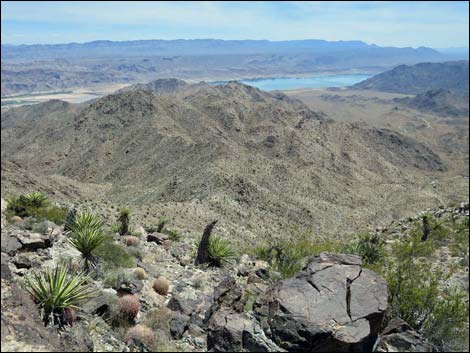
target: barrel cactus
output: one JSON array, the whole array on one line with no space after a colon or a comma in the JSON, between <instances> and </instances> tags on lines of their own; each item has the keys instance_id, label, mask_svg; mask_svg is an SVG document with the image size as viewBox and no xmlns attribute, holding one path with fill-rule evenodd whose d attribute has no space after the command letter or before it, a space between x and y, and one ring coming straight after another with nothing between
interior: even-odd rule
<instances>
[{"instance_id":1,"label":"barrel cactus","mask_svg":"<svg viewBox=\"0 0 470 353\"><path fill-rule=\"evenodd\" d=\"M170 284L169 280L166 278L162 276L160 276L160 277L154 280L152 286L155 292L163 296L167 295L169 290Z\"/></svg>"}]
</instances>

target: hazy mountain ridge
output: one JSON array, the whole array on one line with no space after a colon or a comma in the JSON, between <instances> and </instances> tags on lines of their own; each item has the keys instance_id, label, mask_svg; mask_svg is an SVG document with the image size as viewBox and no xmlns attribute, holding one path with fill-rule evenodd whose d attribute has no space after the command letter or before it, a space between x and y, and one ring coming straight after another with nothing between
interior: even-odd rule
<instances>
[{"instance_id":1,"label":"hazy mountain ridge","mask_svg":"<svg viewBox=\"0 0 470 353\"><path fill-rule=\"evenodd\" d=\"M151 79L174 77L182 79L215 80L221 79L225 80L254 77L265 77L311 75L317 73L380 72L400 64L412 64L425 61L436 62L448 60L452 57L429 48L405 48L381 47L357 41L344 41L332 42L317 40L274 42L268 41L236 41L202 40L157 41L141 41L119 42L102 41L79 44L2 46L2 73L1 90L2 96L43 91L81 87L107 83L147 82Z\"/></svg>"},{"instance_id":2,"label":"hazy mountain ridge","mask_svg":"<svg viewBox=\"0 0 470 353\"><path fill-rule=\"evenodd\" d=\"M147 40L125 41L97 41L82 43L31 45L2 45L2 60L11 60L34 56L37 59L46 59L88 57L160 55L212 55L267 54L284 53L288 52L297 53L316 51L317 52L332 52L344 50L363 49L379 49L380 47L359 41L346 41L306 40L275 41L261 40L234 40L200 39L182 40ZM392 48L396 51L432 54L439 54L433 49L424 47L416 48Z\"/></svg>"}]
</instances>

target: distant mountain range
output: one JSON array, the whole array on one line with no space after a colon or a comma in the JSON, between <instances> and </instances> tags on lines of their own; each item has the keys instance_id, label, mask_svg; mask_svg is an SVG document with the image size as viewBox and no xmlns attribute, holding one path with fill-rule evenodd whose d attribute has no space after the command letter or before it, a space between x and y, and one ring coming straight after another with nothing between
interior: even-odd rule
<instances>
[{"instance_id":1,"label":"distant mountain range","mask_svg":"<svg viewBox=\"0 0 470 353\"><path fill-rule=\"evenodd\" d=\"M153 40L120 42L104 41L50 45L2 45L1 57L2 63L1 95L5 96L43 91L49 91L91 86L96 84L148 82L153 79L173 77L183 79L208 80L227 80L260 77L297 76L324 73L347 73L356 72L378 73L401 64L414 64L420 62L440 62L455 59L455 54L444 54L427 47L411 48L380 47L359 41L335 41L313 40L282 41L252 40L223 40L202 39L198 40Z\"/></svg>"},{"instance_id":2,"label":"distant mountain range","mask_svg":"<svg viewBox=\"0 0 470 353\"><path fill-rule=\"evenodd\" d=\"M353 86L355 88L397 93L414 94L418 94L426 92L432 89L441 89L464 93L469 91L469 60L463 60L457 61L437 63L420 63L412 66L402 65L374 76Z\"/></svg>"},{"instance_id":3,"label":"distant mountain range","mask_svg":"<svg viewBox=\"0 0 470 353\"><path fill-rule=\"evenodd\" d=\"M431 48L421 47L414 49L410 47L403 48L385 47L380 47L373 44L367 44L361 41L329 41L313 39L309 40L276 41L260 40L228 40L204 39L182 40L148 40L126 41L96 41L83 43L20 45L2 45L1 60L21 60L33 58L37 60L46 60L62 58L73 58L84 57L91 58L112 56L117 57L157 55L234 55L267 54L308 53L316 54L331 53L341 51L368 51L377 52L384 51L398 55L433 55L438 56L439 52Z\"/></svg>"}]
</instances>

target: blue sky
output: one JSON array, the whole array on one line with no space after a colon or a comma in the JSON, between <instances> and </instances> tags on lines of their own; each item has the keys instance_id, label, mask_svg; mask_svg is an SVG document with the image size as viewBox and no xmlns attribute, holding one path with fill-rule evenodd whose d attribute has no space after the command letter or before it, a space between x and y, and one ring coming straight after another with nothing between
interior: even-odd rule
<instances>
[{"instance_id":1,"label":"blue sky","mask_svg":"<svg viewBox=\"0 0 470 353\"><path fill-rule=\"evenodd\" d=\"M362 2L358 1L338 2L304 2L300 1L282 2L105 2L39 2L1 1L1 39L3 44L61 43L101 40L178 39L210 38L225 39L258 39L281 40L302 39L359 40L383 46L426 46L438 48L469 45L469 6L467 1L447 2Z\"/></svg>"}]
</instances>

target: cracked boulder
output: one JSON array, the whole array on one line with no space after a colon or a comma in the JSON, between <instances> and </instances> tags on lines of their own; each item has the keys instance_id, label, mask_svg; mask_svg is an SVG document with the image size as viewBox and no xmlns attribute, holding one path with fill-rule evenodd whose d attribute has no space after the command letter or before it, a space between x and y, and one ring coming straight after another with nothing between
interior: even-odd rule
<instances>
[{"instance_id":1,"label":"cracked boulder","mask_svg":"<svg viewBox=\"0 0 470 353\"><path fill-rule=\"evenodd\" d=\"M398 318L393 318L381 334L379 339L376 344L374 351L379 352L438 352L437 348L430 343L423 337L409 326L406 322Z\"/></svg>"},{"instance_id":2,"label":"cracked boulder","mask_svg":"<svg viewBox=\"0 0 470 353\"><path fill-rule=\"evenodd\" d=\"M237 313L225 308L223 308L214 314L209 322L209 331L207 337L207 343L208 351L213 352L281 352L285 350L276 345L272 340L268 338L257 321L248 313Z\"/></svg>"},{"instance_id":3,"label":"cracked boulder","mask_svg":"<svg viewBox=\"0 0 470 353\"><path fill-rule=\"evenodd\" d=\"M387 305L387 288L385 280L370 270L363 268L361 258L353 255L333 254L322 254L311 259L301 272L294 277L274 283L255 304L255 312L266 334L278 345L288 351L333 351L337 352L364 351L371 351L377 338Z\"/></svg>"}]
</instances>

